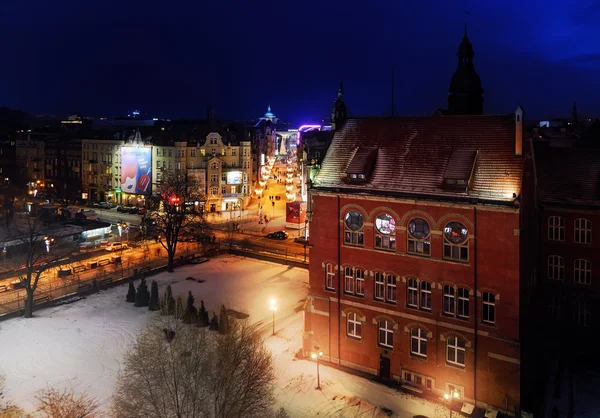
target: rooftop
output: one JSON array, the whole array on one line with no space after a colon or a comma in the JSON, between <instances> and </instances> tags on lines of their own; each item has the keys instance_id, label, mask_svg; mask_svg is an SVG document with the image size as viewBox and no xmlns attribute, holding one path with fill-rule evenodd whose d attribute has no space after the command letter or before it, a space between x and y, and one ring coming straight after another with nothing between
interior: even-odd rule
<instances>
[{"instance_id":1,"label":"rooftop","mask_svg":"<svg viewBox=\"0 0 600 418\"><path fill-rule=\"evenodd\" d=\"M315 181L315 188L320 189L334 188L351 192L388 195L419 196L427 195L435 198L474 199L508 202L513 201L513 193L520 194L524 157L515 155L515 125L514 114L494 116L447 116L388 118L361 118L348 120L343 129L335 133L334 138ZM356 154L366 147L377 150L371 171L362 182L353 182L348 173L349 166ZM465 180L466 186L459 189L447 186L447 178Z\"/></svg>"}]
</instances>

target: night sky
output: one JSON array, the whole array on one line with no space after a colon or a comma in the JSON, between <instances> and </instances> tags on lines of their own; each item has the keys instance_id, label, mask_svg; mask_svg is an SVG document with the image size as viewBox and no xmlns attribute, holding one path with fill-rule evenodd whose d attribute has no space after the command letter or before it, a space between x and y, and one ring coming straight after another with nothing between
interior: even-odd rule
<instances>
[{"instance_id":1,"label":"night sky","mask_svg":"<svg viewBox=\"0 0 600 418\"><path fill-rule=\"evenodd\" d=\"M520 102L530 117L568 116L575 100L581 114L600 117L600 2L596 0L535 1L495 0L464 1L432 0L407 1L309 0L254 1L57 0L3 1L0 30L4 62L0 71L0 105L36 113L57 114L79 113L91 116L125 115L129 109L138 108L152 117L204 117L208 103L212 103L218 118L245 119L261 116L269 103L279 118L301 123L329 116L340 79L344 81L346 102L352 116L390 114L391 67L396 66L396 115L424 115L446 106L447 89L456 65L456 54L466 20L475 52L475 65L485 89L485 113L511 113Z\"/></svg>"}]
</instances>

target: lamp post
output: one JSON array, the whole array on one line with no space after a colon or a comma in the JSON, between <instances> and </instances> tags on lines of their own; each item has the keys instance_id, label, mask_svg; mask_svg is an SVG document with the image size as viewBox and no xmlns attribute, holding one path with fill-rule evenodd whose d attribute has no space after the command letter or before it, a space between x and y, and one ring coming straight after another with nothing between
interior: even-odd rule
<instances>
[{"instance_id":1,"label":"lamp post","mask_svg":"<svg viewBox=\"0 0 600 418\"><path fill-rule=\"evenodd\" d=\"M311 358L314 360L316 360L317 368L317 389L319 390L321 389L320 384L320 373L319 366L320 362L319 361L321 357L322 359L323 353L324 352L319 351L319 352L311 354Z\"/></svg>"},{"instance_id":2,"label":"lamp post","mask_svg":"<svg viewBox=\"0 0 600 418\"><path fill-rule=\"evenodd\" d=\"M271 299L270 302L270 309L272 312L272 335L275 335L275 313L277 310L276 301L275 299Z\"/></svg>"},{"instance_id":3,"label":"lamp post","mask_svg":"<svg viewBox=\"0 0 600 418\"><path fill-rule=\"evenodd\" d=\"M44 240L46 251L48 254L50 251L50 245L53 240L54 242L54 239L47 236L46 237L45 235Z\"/></svg>"},{"instance_id":4,"label":"lamp post","mask_svg":"<svg viewBox=\"0 0 600 418\"><path fill-rule=\"evenodd\" d=\"M448 406L450 413L450 418L452 418L452 414L453 410L452 405L452 401L455 399L459 399L459 392L455 390L451 390L449 393L445 393L444 395L444 399L448 402L449 406Z\"/></svg>"}]
</instances>

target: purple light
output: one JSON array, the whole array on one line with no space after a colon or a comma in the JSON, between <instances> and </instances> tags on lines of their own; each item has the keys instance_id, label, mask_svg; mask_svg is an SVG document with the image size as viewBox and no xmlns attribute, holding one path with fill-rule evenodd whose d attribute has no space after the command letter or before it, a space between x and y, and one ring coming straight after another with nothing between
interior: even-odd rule
<instances>
[{"instance_id":1,"label":"purple light","mask_svg":"<svg viewBox=\"0 0 600 418\"><path fill-rule=\"evenodd\" d=\"M306 130L315 129L320 129L321 127L321 125L313 124L307 124L299 127L298 130L300 132L305 132Z\"/></svg>"}]
</instances>

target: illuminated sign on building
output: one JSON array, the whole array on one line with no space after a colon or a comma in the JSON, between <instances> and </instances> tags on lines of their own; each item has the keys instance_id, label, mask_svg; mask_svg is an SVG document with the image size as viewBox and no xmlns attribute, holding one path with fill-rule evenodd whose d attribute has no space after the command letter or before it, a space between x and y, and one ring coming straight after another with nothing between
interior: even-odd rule
<instances>
[{"instance_id":1,"label":"illuminated sign on building","mask_svg":"<svg viewBox=\"0 0 600 418\"><path fill-rule=\"evenodd\" d=\"M242 184L242 181L243 175L241 171L233 171L231 172L227 172L227 184L231 184L235 185Z\"/></svg>"},{"instance_id":2,"label":"illuminated sign on building","mask_svg":"<svg viewBox=\"0 0 600 418\"><path fill-rule=\"evenodd\" d=\"M121 147L121 190L126 193L137 194L143 194L147 195L151 194L151 166L152 148L148 147Z\"/></svg>"}]
</instances>

